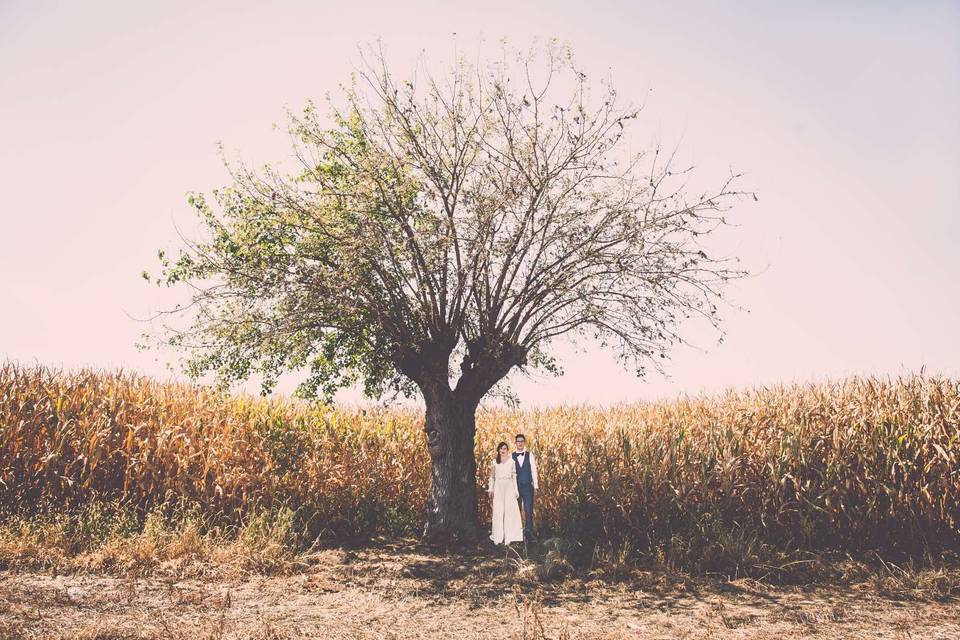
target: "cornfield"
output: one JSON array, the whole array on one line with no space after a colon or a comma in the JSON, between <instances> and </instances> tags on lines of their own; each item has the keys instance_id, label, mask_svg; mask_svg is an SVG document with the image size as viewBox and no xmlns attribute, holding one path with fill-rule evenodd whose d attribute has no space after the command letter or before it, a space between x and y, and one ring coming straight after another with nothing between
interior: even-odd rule
<instances>
[{"instance_id":1,"label":"cornfield","mask_svg":"<svg viewBox=\"0 0 960 640\"><path fill-rule=\"evenodd\" d=\"M483 469L497 442L523 431L537 456L541 480L534 513L541 533L572 541L584 550L619 549L621 554L710 557L718 548L762 555L764 549L864 553L871 550L927 557L960 547L960 381L921 374L896 379L854 378L818 384L771 387L668 402L626 404L604 409L572 405L524 411L482 410L478 415L479 502L486 511ZM414 533L420 525L430 478L420 413L410 410L334 409L291 401L226 395L201 386L161 383L127 372L63 371L6 363L0 370L0 502L6 513L25 514L43 504L65 509L94 502L118 502L144 513L174 499L225 521L237 521L256 510L283 508L294 510L301 536L338 539Z\"/></svg>"}]
</instances>

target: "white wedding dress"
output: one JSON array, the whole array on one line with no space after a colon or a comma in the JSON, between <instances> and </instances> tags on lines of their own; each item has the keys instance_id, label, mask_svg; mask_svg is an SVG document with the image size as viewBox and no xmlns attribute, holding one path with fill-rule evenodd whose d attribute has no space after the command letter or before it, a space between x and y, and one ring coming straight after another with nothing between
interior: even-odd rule
<instances>
[{"instance_id":1,"label":"white wedding dress","mask_svg":"<svg viewBox=\"0 0 960 640\"><path fill-rule=\"evenodd\" d=\"M516 478L516 466L511 456L507 455L505 462L497 464L494 460L491 464L488 491L492 493L492 531L490 537L495 544L508 544L512 542L523 542L523 536L521 514L517 499L519 495Z\"/></svg>"}]
</instances>

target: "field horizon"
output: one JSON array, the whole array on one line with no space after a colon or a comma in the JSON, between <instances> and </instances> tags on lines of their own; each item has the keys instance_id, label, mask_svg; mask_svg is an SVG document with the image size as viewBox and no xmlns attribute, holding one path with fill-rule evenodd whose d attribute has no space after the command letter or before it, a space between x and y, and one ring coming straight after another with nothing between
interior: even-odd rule
<instances>
[{"instance_id":1,"label":"field horizon","mask_svg":"<svg viewBox=\"0 0 960 640\"><path fill-rule=\"evenodd\" d=\"M887 551L902 558L958 549L958 506L960 502L960 380L920 373L905 377L859 377L814 384L790 384L656 402L623 403L609 407L570 405L516 410L499 408L478 410L475 452L478 462L477 492L483 496L487 462L497 441L522 430L539 458L544 485L538 496L538 524L545 534L575 541L594 540L587 556L606 546L653 556L683 547L675 538L694 535L704 543L722 531L732 546L773 550ZM7 363L0 370L3 430L0 434L0 477L7 488L3 507L14 514L48 504L51 510L117 503L143 521L151 511L174 501L222 523L237 524L255 512L292 512L302 540L359 538L383 534L412 535L418 530L429 483L422 410L364 407L340 408L281 398L253 398L194 384L162 383L134 372L82 369L73 372ZM481 522L489 516L481 499Z\"/></svg>"}]
</instances>

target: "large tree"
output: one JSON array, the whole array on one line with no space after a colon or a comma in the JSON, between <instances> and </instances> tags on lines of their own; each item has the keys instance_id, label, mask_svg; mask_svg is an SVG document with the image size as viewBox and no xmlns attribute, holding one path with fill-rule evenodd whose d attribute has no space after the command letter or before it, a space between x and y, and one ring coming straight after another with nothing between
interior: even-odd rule
<instances>
[{"instance_id":1,"label":"large tree","mask_svg":"<svg viewBox=\"0 0 960 640\"><path fill-rule=\"evenodd\" d=\"M724 283L743 274L730 260L709 257L701 241L724 222L723 213L738 194L731 174L713 191L690 195L684 184L688 170L677 170L657 146L630 154L621 142L640 110L620 107L611 82L600 82L596 98L569 51L553 42L540 50L471 65L461 57L439 79L420 65L409 79L397 80L378 49L369 51L325 117L311 105L287 118L297 169L229 167L232 183L211 195L190 197L210 237L185 241L175 259L162 255L161 284L189 283L191 304L171 310L190 317L185 327L165 326L164 341L188 352L185 369L196 378L212 372L222 385L260 375L265 394L286 370L305 373L297 395L330 399L339 388L362 382L367 396L421 393L425 405L425 436L432 462L432 486L424 535L437 540L477 537L475 412L481 400L515 368L559 371L548 349L561 334L597 339L640 375L682 339L678 332L684 317L701 316L719 328L716 304Z\"/></svg>"}]
</instances>

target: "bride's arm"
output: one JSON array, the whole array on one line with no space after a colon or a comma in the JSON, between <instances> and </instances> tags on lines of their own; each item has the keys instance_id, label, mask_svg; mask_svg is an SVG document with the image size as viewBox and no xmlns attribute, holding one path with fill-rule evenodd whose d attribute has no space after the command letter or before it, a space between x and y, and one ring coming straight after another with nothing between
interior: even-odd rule
<instances>
[{"instance_id":1,"label":"bride's arm","mask_svg":"<svg viewBox=\"0 0 960 640\"><path fill-rule=\"evenodd\" d=\"M514 493L514 498L518 498L519 494L517 480L516 468L515 465L511 465L510 470L511 468L511 481Z\"/></svg>"},{"instance_id":2,"label":"bride's arm","mask_svg":"<svg viewBox=\"0 0 960 640\"><path fill-rule=\"evenodd\" d=\"M494 490L495 474L495 469L494 464L492 461L489 468L488 488L487 491L492 494Z\"/></svg>"}]
</instances>

